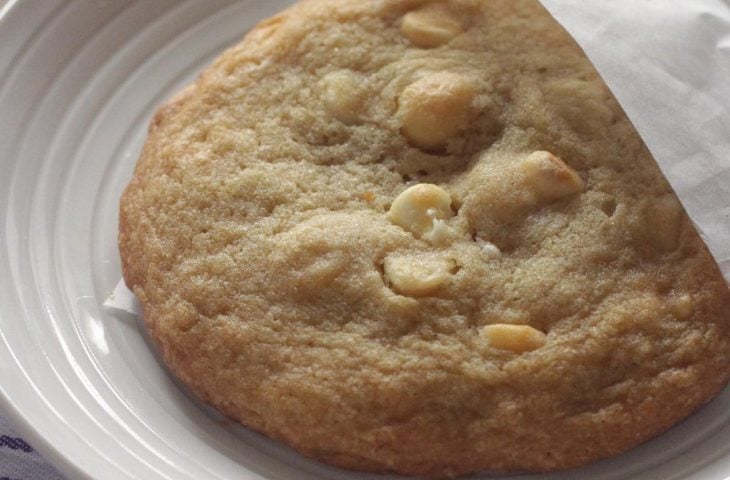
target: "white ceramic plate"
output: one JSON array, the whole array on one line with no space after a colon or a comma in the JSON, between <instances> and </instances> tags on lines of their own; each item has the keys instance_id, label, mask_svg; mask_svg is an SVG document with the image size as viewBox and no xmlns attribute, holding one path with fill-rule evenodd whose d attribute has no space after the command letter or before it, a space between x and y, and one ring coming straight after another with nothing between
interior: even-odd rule
<instances>
[{"instance_id":1,"label":"white ceramic plate","mask_svg":"<svg viewBox=\"0 0 730 480\"><path fill-rule=\"evenodd\" d=\"M204 0L184 2L172 0L33 0L0 2L0 384L2 408L24 435L69 478L128 479L359 479L380 477L336 470L305 459L285 447L235 425L196 403L167 376L155 357L136 318L104 310L101 305L121 275L116 245L118 196L130 176L154 107L185 84L220 51L236 40L259 19L282 8L288 0ZM670 432L620 457L567 473L512 478L549 479L730 479L730 389L719 398Z\"/></svg>"}]
</instances>

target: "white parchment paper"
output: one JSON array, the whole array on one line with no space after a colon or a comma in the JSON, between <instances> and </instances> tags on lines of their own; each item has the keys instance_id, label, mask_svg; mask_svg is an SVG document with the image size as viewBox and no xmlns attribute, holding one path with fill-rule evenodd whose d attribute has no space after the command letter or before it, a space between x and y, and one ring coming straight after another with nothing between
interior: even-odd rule
<instances>
[{"instance_id":1,"label":"white parchment paper","mask_svg":"<svg viewBox=\"0 0 730 480\"><path fill-rule=\"evenodd\" d=\"M600 1L572 0L540 0L550 13L570 32L589 57L630 118L677 194L720 267L726 279L730 281L730 2L721 0L622 0Z\"/></svg>"},{"instance_id":2,"label":"white parchment paper","mask_svg":"<svg viewBox=\"0 0 730 480\"><path fill-rule=\"evenodd\" d=\"M583 48L632 121L676 192L719 265L726 279L730 280L730 2L721 0L540 0L543 4ZM136 314L141 313L136 297L120 282L104 305Z\"/></svg>"},{"instance_id":3,"label":"white parchment paper","mask_svg":"<svg viewBox=\"0 0 730 480\"><path fill-rule=\"evenodd\" d=\"M109 297L105 301L103 305L108 308L120 310L136 315L142 315L142 308L136 296L127 288L123 279L120 279Z\"/></svg>"}]
</instances>

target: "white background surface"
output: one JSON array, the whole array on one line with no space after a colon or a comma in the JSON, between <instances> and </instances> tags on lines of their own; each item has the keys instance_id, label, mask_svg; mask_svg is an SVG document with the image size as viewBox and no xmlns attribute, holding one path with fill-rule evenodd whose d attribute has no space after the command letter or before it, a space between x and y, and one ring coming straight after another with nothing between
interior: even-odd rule
<instances>
[{"instance_id":1,"label":"white background surface","mask_svg":"<svg viewBox=\"0 0 730 480\"><path fill-rule=\"evenodd\" d=\"M0 352L0 405L30 442L70 478L127 479L358 479L382 477L338 471L304 459L290 450L233 424L193 402L167 375L157 361L135 317L103 310L100 306L121 275L116 244L117 201L122 188L128 181L154 107L188 82L206 64L259 19L281 8L287 1L177 0L100 0L90 1L31 0L7 4L0 17ZM697 414L664 435L620 457L569 473L510 478L551 479L722 479L730 476L730 389Z\"/></svg>"}]
</instances>

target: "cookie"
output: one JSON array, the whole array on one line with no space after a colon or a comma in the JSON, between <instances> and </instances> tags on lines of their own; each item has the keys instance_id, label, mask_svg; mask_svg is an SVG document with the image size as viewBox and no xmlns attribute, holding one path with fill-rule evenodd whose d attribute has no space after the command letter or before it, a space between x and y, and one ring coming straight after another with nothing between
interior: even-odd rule
<instances>
[{"instance_id":1,"label":"cookie","mask_svg":"<svg viewBox=\"0 0 730 480\"><path fill-rule=\"evenodd\" d=\"M125 281L142 303L146 326L171 372L201 398L227 415L314 458L349 469L446 477L482 470L505 472L566 469L622 452L669 428L721 391L730 374L730 293L716 266L668 184L624 113L577 45L536 1L308 0L264 21L156 113L133 177L121 200L119 241Z\"/></svg>"}]
</instances>

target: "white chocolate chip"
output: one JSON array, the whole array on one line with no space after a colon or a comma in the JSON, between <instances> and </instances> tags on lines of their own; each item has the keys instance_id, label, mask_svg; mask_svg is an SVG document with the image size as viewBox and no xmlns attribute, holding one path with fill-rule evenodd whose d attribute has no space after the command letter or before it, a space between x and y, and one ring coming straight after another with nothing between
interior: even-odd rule
<instances>
[{"instance_id":1,"label":"white chocolate chip","mask_svg":"<svg viewBox=\"0 0 730 480\"><path fill-rule=\"evenodd\" d=\"M535 350L545 345L547 341L547 336L542 332L528 325L498 324L484 326L480 331L480 336L488 341L489 345L494 348L520 353Z\"/></svg>"},{"instance_id":2,"label":"white chocolate chip","mask_svg":"<svg viewBox=\"0 0 730 480\"><path fill-rule=\"evenodd\" d=\"M491 243L487 242L482 245L481 250L482 254L489 259L495 259L501 257L501 252L497 246Z\"/></svg>"},{"instance_id":3,"label":"white chocolate chip","mask_svg":"<svg viewBox=\"0 0 730 480\"><path fill-rule=\"evenodd\" d=\"M453 261L441 255L424 253L419 255L389 256L384 260L384 274L394 291L404 295L416 297L431 295L450 282L453 276L452 272L455 266Z\"/></svg>"},{"instance_id":4,"label":"white chocolate chip","mask_svg":"<svg viewBox=\"0 0 730 480\"><path fill-rule=\"evenodd\" d=\"M442 45L463 32L463 27L455 16L443 4L429 4L422 8L408 13L403 18L401 25L401 32L409 41L418 47L425 48L432 48Z\"/></svg>"},{"instance_id":5,"label":"white chocolate chip","mask_svg":"<svg viewBox=\"0 0 730 480\"><path fill-rule=\"evenodd\" d=\"M360 89L360 80L355 73L347 70L341 70L329 73L322 79L323 100L326 110L338 120L346 124L353 124L359 122L359 114L362 107L362 97Z\"/></svg>"},{"instance_id":6,"label":"white chocolate chip","mask_svg":"<svg viewBox=\"0 0 730 480\"><path fill-rule=\"evenodd\" d=\"M453 216L451 208L451 197L446 191L436 185L423 183L412 186L408 188L395 198L386 216L389 221L412 233L418 238L423 237L427 240L439 243L446 233L445 229L449 228L442 221Z\"/></svg>"},{"instance_id":7,"label":"white chocolate chip","mask_svg":"<svg viewBox=\"0 0 730 480\"><path fill-rule=\"evenodd\" d=\"M431 150L443 148L448 140L466 128L474 112L473 104L477 93L477 85L475 81L462 75L448 72L430 73L406 87L400 95L398 113L402 123L402 132L411 144L422 149Z\"/></svg>"},{"instance_id":8,"label":"white chocolate chip","mask_svg":"<svg viewBox=\"0 0 730 480\"><path fill-rule=\"evenodd\" d=\"M561 159L546 151L535 151L524 159L520 166L526 177L527 186L532 189L539 199L550 202L566 196L574 195L583 192L585 188L584 182L578 174L564 163Z\"/></svg>"},{"instance_id":9,"label":"white chocolate chip","mask_svg":"<svg viewBox=\"0 0 730 480\"><path fill-rule=\"evenodd\" d=\"M445 221L437 218L433 218L432 226L431 230L423 234L423 238L429 242L434 245L441 245L445 244L449 236L450 230L448 226Z\"/></svg>"}]
</instances>

